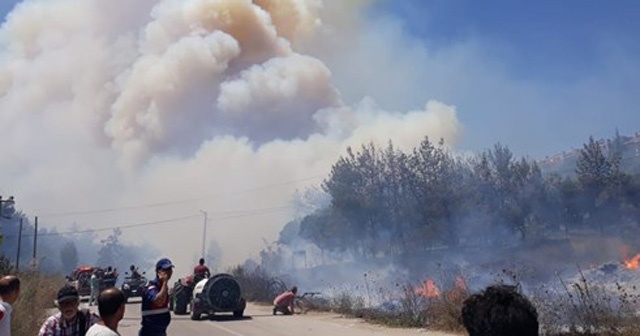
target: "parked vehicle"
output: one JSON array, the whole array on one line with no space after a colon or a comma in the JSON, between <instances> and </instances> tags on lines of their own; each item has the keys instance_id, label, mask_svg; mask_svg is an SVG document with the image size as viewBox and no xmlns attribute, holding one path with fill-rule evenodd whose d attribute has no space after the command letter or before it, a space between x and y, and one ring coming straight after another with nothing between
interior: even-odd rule
<instances>
[{"instance_id":1,"label":"parked vehicle","mask_svg":"<svg viewBox=\"0 0 640 336\"><path fill-rule=\"evenodd\" d=\"M191 311L191 320L199 320L203 314L211 316L217 313L231 312L235 318L240 318L243 316L247 301L243 298L240 286L236 279L231 274L220 273L196 283L193 291L190 305Z\"/></svg>"},{"instance_id":2,"label":"parked vehicle","mask_svg":"<svg viewBox=\"0 0 640 336\"><path fill-rule=\"evenodd\" d=\"M177 315L187 314L188 306L189 306L195 284L193 275L189 275L179 279L175 282L169 294L170 296L170 309Z\"/></svg>"},{"instance_id":3,"label":"parked vehicle","mask_svg":"<svg viewBox=\"0 0 640 336\"><path fill-rule=\"evenodd\" d=\"M93 273L96 272L96 273L100 279L100 285L99 290L101 291L110 287L114 287L117 281L118 274L115 270L110 272L103 268L92 266L79 266L68 276L66 278L68 284L75 287L78 291L79 295L84 296L90 295L91 289L90 280Z\"/></svg>"},{"instance_id":4,"label":"parked vehicle","mask_svg":"<svg viewBox=\"0 0 640 336\"><path fill-rule=\"evenodd\" d=\"M147 272L142 272L142 274L135 272L132 274L128 272L125 272L125 277L123 282L121 288L125 296L126 302L132 297L141 297L146 286L149 280L144 276Z\"/></svg>"}]
</instances>

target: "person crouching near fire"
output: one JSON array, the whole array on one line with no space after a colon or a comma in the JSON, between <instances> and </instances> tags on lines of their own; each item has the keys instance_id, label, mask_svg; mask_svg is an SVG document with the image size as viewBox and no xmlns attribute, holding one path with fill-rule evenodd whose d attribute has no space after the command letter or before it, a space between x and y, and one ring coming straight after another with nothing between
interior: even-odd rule
<instances>
[{"instance_id":1,"label":"person crouching near fire","mask_svg":"<svg viewBox=\"0 0 640 336\"><path fill-rule=\"evenodd\" d=\"M148 285L143 292L141 309L142 321L142 326L139 332L139 336L167 336L166 331L170 323L171 319L169 308L168 284L172 274L174 266L170 260L166 258L162 258L156 264L156 278L150 281Z\"/></svg>"},{"instance_id":2,"label":"person crouching near fire","mask_svg":"<svg viewBox=\"0 0 640 336\"><path fill-rule=\"evenodd\" d=\"M294 303L297 292L297 287L293 286L290 290L283 293L279 295L275 298L273 303L274 305L273 311L273 315L276 315L278 311L285 315L291 315L295 313L294 308Z\"/></svg>"},{"instance_id":3,"label":"person crouching near fire","mask_svg":"<svg viewBox=\"0 0 640 336\"><path fill-rule=\"evenodd\" d=\"M517 291L515 286L499 285L488 286L483 292L469 296L464 302L462 309L462 321L465 328L470 336L539 336L539 327L537 311L528 299Z\"/></svg>"}]
</instances>

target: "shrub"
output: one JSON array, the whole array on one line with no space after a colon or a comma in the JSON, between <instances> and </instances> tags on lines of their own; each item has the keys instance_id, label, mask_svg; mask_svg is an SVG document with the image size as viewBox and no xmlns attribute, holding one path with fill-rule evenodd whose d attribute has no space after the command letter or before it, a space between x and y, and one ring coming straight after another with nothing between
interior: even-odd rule
<instances>
[{"instance_id":1,"label":"shrub","mask_svg":"<svg viewBox=\"0 0 640 336\"><path fill-rule=\"evenodd\" d=\"M40 327L47 316L47 310L53 307L53 303L59 288L65 283L61 277L42 274L35 272L28 271L15 274L20 278L21 284L21 291L18 300L14 306L12 325L13 335L20 336L28 336L37 335Z\"/></svg>"},{"instance_id":2,"label":"shrub","mask_svg":"<svg viewBox=\"0 0 640 336\"><path fill-rule=\"evenodd\" d=\"M270 275L265 271L259 268L249 272L244 266L235 266L229 270L229 273L233 275L239 283L242 289L244 298L249 301L260 303L271 303L277 295L287 290L287 287L283 281Z\"/></svg>"},{"instance_id":3,"label":"shrub","mask_svg":"<svg viewBox=\"0 0 640 336\"><path fill-rule=\"evenodd\" d=\"M570 336L585 335L611 336L616 335L623 336L640 335L640 328L636 314L639 298L637 294L630 293L628 289L618 283L611 289L590 282L580 270L578 280L572 283L568 283L559 278L562 290L558 291L543 287L534 294L533 300L537 307L544 334Z\"/></svg>"}]
</instances>

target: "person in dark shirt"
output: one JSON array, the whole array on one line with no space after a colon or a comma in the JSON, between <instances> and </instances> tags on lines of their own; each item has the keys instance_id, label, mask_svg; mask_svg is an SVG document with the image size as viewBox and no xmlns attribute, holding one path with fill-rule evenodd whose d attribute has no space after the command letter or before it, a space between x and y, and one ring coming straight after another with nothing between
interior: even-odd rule
<instances>
[{"instance_id":1,"label":"person in dark shirt","mask_svg":"<svg viewBox=\"0 0 640 336\"><path fill-rule=\"evenodd\" d=\"M170 260L166 258L162 258L156 264L156 278L151 280L143 292L142 299L141 310L142 320L141 324L142 326L139 332L139 336L167 336L166 332L171 320L171 316L169 310L169 305L168 284L172 274L174 266Z\"/></svg>"},{"instance_id":2,"label":"person in dark shirt","mask_svg":"<svg viewBox=\"0 0 640 336\"><path fill-rule=\"evenodd\" d=\"M537 311L530 301L524 296L518 292L516 286L500 285L492 285L479 293L472 295L464 301L462 309L462 321L465 328L470 336L510 336L514 335L525 336L539 336L539 325Z\"/></svg>"}]
</instances>

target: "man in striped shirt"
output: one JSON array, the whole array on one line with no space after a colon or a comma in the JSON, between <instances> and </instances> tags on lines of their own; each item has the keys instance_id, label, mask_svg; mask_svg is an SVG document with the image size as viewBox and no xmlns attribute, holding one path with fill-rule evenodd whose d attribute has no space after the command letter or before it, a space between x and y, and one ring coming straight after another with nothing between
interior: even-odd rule
<instances>
[{"instance_id":1,"label":"man in striped shirt","mask_svg":"<svg viewBox=\"0 0 640 336\"><path fill-rule=\"evenodd\" d=\"M69 286L65 286L59 290L55 303L59 310L59 312L49 317L42 326L39 332L39 336L84 336L86 332L91 326L99 321L99 317L86 309L79 309L80 300L79 295L75 287Z\"/></svg>"}]
</instances>

